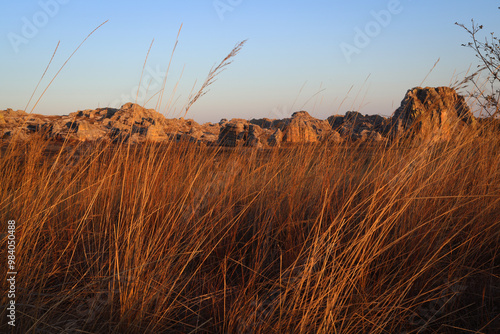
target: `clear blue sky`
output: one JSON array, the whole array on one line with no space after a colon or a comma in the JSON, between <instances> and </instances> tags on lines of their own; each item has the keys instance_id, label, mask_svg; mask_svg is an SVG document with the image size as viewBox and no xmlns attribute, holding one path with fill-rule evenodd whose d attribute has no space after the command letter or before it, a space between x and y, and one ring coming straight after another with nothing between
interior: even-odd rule
<instances>
[{"instance_id":1,"label":"clear blue sky","mask_svg":"<svg viewBox=\"0 0 500 334\"><path fill-rule=\"evenodd\" d=\"M473 51L459 46L469 40L466 32L453 24L457 21L469 25L472 18L485 26L484 35L494 31L500 35L500 12L497 1L475 0L438 1L420 0L329 1L325 0L299 1L224 0L186 1L113 1L42 0L38 1L2 1L0 15L0 108L24 109L57 44L61 43L54 60L36 95L36 99L67 58L88 34L103 21L110 20L91 36L65 67L33 112L45 114L67 114L77 110L119 105L134 99L142 68L151 40L155 39L148 61L149 70L145 74L146 80L152 79L147 96L147 100L159 90L161 77L166 70L179 27L183 23L178 46L172 61L161 111L169 118L180 115L195 82L198 89L212 66L222 60L238 41L249 40L232 64L220 75L207 94L192 107L187 116L200 122L217 121L221 118L287 117L294 111L304 109L320 119L350 110L359 110L364 113L390 115L399 104L407 89L420 85L439 57L440 62L422 85L429 86L449 85L454 75L462 78L471 64L476 65ZM173 107L165 107L184 67L183 75L173 98ZM157 99L153 98L146 106L155 107ZM149 81L143 81L144 94Z\"/></svg>"}]
</instances>

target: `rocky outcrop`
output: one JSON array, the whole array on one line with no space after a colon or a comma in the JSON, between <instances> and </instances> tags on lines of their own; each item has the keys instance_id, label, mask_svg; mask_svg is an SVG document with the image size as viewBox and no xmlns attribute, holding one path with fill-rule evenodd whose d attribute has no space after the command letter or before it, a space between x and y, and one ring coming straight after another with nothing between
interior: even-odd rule
<instances>
[{"instance_id":1,"label":"rocky outcrop","mask_svg":"<svg viewBox=\"0 0 500 334\"><path fill-rule=\"evenodd\" d=\"M220 125L212 123L206 123L202 125L193 126L185 136L187 137L189 141L193 142L202 143L213 145L217 143L220 132Z\"/></svg>"},{"instance_id":2,"label":"rocky outcrop","mask_svg":"<svg viewBox=\"0 0 500 334\"><path fill-rule=\"evenodd\" d=\"M17 137L24 138L31 133L39 133L50 139L62 140L91 141L105 139L117 142L122 141L140 142L147 141L186 140L194 142L216 143L219 133L219 125L210 123L200 125L193 120L177 119L167 119L161 114L152 109L147 109L132 103L127 103L119 109L113 108L100 108L92 110L82 110L63 116L48 116L33 114L27 114L22 111L15 112L10 109L0 112L0 136L10 138L17 133Z\"/></svg>"},{"instance_id":3,"label":"rocky outcrop","mask_svg":"<svg viewBox=\"0 0 500 334\"><path fill-rule=\"evenodd\" d=\"M4 111L0 111L0 134L0 138L9 139L11 138L23 140L28 138L31 134L38 133L46 137L53 137L53 133L58 129L63 128L72 133L76 132L76 126L69 121L68 116L64 117L58 116L49 116L34 114L29 114L19 110L14 112L11 108Z\"/></svg>"},{"instance_id":4,"label":"rocky outcrop","mask_svg":"<svg viewBox=\"0 0 500 334\"><path fill-rule=\"evenodd\" d=\"M119 109L111 108L104 108L93 110L80 111L68 115L74 119L79 133L80 127L84 132L80 134L85 137L85 131L89 128L94 132L103 131L114 141L130 140L134 142L140 142L145 140L154 141L158 141L165 140L168 136L166 131L168 128L168 120L161 114L152 109L147 109L132 103L127 103ZM101 129L94 129L94 125L99 125Z\"/></svg>"},{"instance_id":5,"label":"rocky outcrop","mask_svg":"<svg viewBox=\"0 0 500 334\"><path fill-rule=\"evenodd\" d=\"M277 147L302 143L328 142L334 144L345 141L374 142L384 142L391 138L423 138L427 140L448 139L464 127L477 123L463 98L449 87L425 88L418 87L408 91L400 106L391 118L375 115L364 115L355 111L350 111L343 115L330 116L326 121L315 118L305 111L294 112L290 118L278 119L263 118L250 120L240 119L222 120L218 123L206 123L201 125L193 120L181 118L169 119L152 109L147 109L129 102L120 108L103 108L79 111L63 116L48 116L32 114L8 109L0 112L0 138L12 138L25 139L35 132L50 139L83 141L108 140L115 142L129 141L136 143L147 141L159 142L166 141L186 141L200 144L233 147L243 146L260 148Z\"/></svg>"},{"instance_id":6,"label":"rocky outcrop","mask_svg":"<svg viewBox=\"0 0 500 334\"><path fill-rule=\"evenodd\" d=\"M274 120L267 118L263 118L261 119L253 119L249 121L249 123L257 125L261 128L264 129L271 129L277 127L274 125L273 124L275 120Z\"/></svg>"},{"instance_id":7,"label":"rocky outcrop","mask_svg":"<svg viewBox=\"0 0 500 334\"><path fill-rule=\"evenodd\" d=\"M264 146L265 140L265 131L259 126L255 124L250 124L248 128L248 136L245 145L248 146L252 147L261 148Z\"/></svg>"},{"instance_id":8,"label":"rocky outcrop","mask_svg":"<svg viewBox=\"0 0 500 334\"><path fill-rule=\"evenodd\" d=\"M247 121L242 119L232 119L231 121L223 123L221 127L220 133L218 139L218 144L222 146L235 147L241 145L247 140L248 134L249 125Z\"/></svg>"},{"instance_id":9,"label":"rocky outcrop","mask_svg":"<svg viewBox=\"0 0 500 334\"><path fill-rule=\"evenodd\" d=\"M13 109L9 108L0 113L0 126L3 125L7 124L10 122L14 122L24 116L28 115L25 111L21 110L14 111Z\"/></svg>"},{"instance_id":10,"label":"rocky outcrop","mask_svg":"<svg viewBox=\"0 0 500 334\"><path fill-rule=\"evenodd\" d=\"M288 121L283 130L283 143L314 143L320 141L328 136L332 130L328 122L324 120L320 120L312 117L305 111L300 111L292 114L292 118Z\"/></svg>"},{"instance_id":11,"label":"rocky outcrop","mask_svg":"<svg viewBox=\"0 0 500 334\"><path fill-rule=\"evenodd\" d=\"M380 141L384 135L386 135L389 127L389 123L387 118L377 115L362 115L361 113L354 111L349 111L343 116L339 115L331 116L327 119L333 130L339 132L342 138L354 141L360 140L363 141Z\"/></svg>"},{"instance_id":12,"label":"rocky outcrop","mask_svg":"<svg viewBox=\"0 0 500 334\"><path fill-rule=\"evenodd\" d=\"M417 87L412 89L408 90L400 106L395 112L392 118L391 131L391 137L396 138L401 136L422 139L426 141L445 140L452 138L454 134L465 126L475 124L475 119L465 101L464 97L458 94L454 89L447 87L425 88Z\"/></svg>"},{"instance_id":13,"label":"rocky outcrop","mask_svg":"<svg viewBox=\"0 0 500 334\"><path fill-rule=\"evenodd\" d=\"M244 146L262 148L270 146L270 138L275 130L262 128L258 125L243 119L232 119L232 120L223 122L221 126L220 132L217 143L221 146L231 147Z\"/></svg>"},{"instance_id":14,"label":"rocky outcrop","mask_svg":"<svg viewBox=\"0 0 500 334\"><path fill-rule=\"evenodd\" d=\"M280 147L282 142L283 137L283 133L282 132L280 129L276 129L273 134L269 137L268 142L269 145L273 147Z\"/></svg>"},{"instance_id":15,"label":"rocky outcrop","mask_svg":"<svg viewBox=\"0 0 500 334\"><path fill-rule=\"evenodd\" d=\"M218 144L223 146L234 147L241 145L255 147L279 147L283 144L314 143L324 140L332 140L336 142L340 142L340 137L337 132L333 131L328 121L317 119L311 116L305 111L294 112L291 118L276 120L266 118L247 121L242 119L221 120L221 130L218 140Z\"/></svg>"}]
</instances>

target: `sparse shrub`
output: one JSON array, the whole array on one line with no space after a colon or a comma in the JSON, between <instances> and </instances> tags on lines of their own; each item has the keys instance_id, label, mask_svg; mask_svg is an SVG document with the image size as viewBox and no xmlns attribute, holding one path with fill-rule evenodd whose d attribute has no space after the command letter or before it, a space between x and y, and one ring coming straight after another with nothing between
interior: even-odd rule
<instances>
[{"instance_id":1,"label":"sparse shrub","mask_svg":"<svg viewBox=\"0 0 500 334\"><path fill-rule=\"evenodd\" d=\"M485 38L483 43L479 34L483 29L483 25L476 24L473 19L470 29L463 24L454 23L463 28L470 36L471 41L461 46L471 48L475 53L480 63L474 73L466 78L461 84L464 85L472 82L473 90L470 94L478 103L488 116L496 118L499 114L500 90L500 43L498 38L491 31L489 39ZM481 74L486 73L486 79L484 82L490 87L486 88L481 79Z\"/></svg>"}]
</instances>

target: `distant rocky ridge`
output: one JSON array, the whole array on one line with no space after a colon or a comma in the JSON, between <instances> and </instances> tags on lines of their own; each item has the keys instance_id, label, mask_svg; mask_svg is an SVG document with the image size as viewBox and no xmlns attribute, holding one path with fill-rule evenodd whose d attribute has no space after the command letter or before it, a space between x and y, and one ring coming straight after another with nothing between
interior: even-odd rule
<instances>
[{"instance_id":1,"label":"distant rocky ridge","mask_svg":"<svg viewBox=\"0 0 500 334\"><path fill-rule=\"evenodd\" d=\"M426 88L416 87L407 92L400 106L390 118L377 115L365 115L351 110L344 115L329 116L326 120L315 119L305 111L299 111L284 119L271 119L265 118L248 120L242 119L222 120L218 123L206 123L201 125L190 119L168 119L153 109L146 109L136 104L128 103L119 108L103 108L79 111L63 116L46 116L7 109L0 112L0 139L16 138L22 140L35 133L43 134L46 138L54 140L86 141L107 140L115 142L128 141L135 143L145 142L186 141L207 145L232 147L245 146L262 148L296 144L324 142L339 143L343 141L381 142L402 136L432 140L447 139L465 126L474 126L476 121L464 99L449 87Z\"/></svg>"}]
</instances>

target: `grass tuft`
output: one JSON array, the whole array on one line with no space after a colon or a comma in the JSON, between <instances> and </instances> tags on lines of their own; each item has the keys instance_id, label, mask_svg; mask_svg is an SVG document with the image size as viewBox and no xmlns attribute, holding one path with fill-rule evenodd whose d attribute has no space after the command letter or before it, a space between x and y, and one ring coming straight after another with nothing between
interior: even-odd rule
<instances>
[{"instance_id":1,"label":"grass tuft","mask_svg":"<svg viewBox=\"0 0 500 334\"><path fill-rule=\"evenodd\" d=\"M3 148L0 163L0 221L17 221L17 333L162 333L453 333L459 330L492 333L499 329L500 263L500 139L483 128L464 133L451 141L422 147L347 144L339 146L315 145L269 150L205 148L187 143L128 145L92 144L54 145L35 137L8 150ZM0 241L1 257L6 259L6 237ZM1 274L1 289L7 290L5 274ZM7 332L10 328L2 321L0 331ZM1 308L0 317L6 319L6 307ZM4 293L0 304L8 304Z\"/></svg>"}]
</instances>

